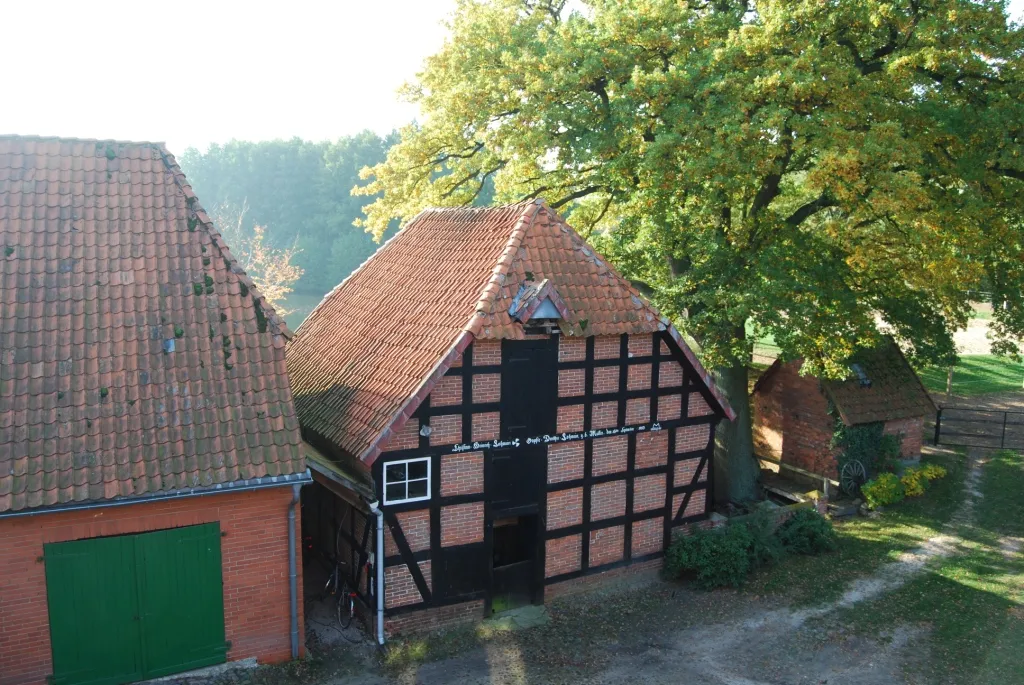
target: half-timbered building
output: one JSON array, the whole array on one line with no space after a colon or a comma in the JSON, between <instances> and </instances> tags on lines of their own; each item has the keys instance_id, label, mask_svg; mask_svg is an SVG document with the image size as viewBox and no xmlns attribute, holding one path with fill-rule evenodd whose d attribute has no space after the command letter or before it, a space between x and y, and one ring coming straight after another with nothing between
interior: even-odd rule
<instances>
[{"instance_id":1,"label":"half-timbered building","mask_svg":"<svg viewBox=\"0 0 1024 685\"><path fill-rule=\"evenodd\" d=\"M376 584L366 562L382 555L375 550L371 510L379 507L385 524L383 601L390 629L435 625L477 616L520 602L537 602L584 577L617 569L656 567L674 529L709 517L712 487L712 454L716 423L734 413L676 329L545 203L530 202L489 209L439 209L422 212L322 301L297 332L288 352L289 370L304 437L322 453L309 462L320 487L304 505L307 523L328 522L312 536L339 544L350 577L372 607Z\"/></svg>"}]
</instances>

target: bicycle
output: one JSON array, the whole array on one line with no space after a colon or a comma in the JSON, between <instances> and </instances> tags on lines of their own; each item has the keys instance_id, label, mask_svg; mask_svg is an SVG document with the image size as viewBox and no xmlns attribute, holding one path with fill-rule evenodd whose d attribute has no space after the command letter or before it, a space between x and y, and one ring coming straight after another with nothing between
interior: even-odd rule
<instances>
[{"instance_id":1,"label":"bicycle","mask_svg":"<svg viewBox=\"0 0 1024 685\"><path fill-rule=\"evenodd\" d=\"M336 596L335 616L343 631L350 627L355 614L355 603L358 593L349 588L348 581L343 571L344 563L340 562L334 564L334 568L327 581L321 594L321 600L331 595Z\"/></svg>"}]
</instances>

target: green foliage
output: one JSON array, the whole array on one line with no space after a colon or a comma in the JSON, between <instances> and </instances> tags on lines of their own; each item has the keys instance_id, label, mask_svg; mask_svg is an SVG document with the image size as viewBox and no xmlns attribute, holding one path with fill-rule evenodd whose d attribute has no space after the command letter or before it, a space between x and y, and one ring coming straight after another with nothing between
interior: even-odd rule
<instances>
[{"instance_id":1,"label":"green foliage","mask_svg":"<svg viewBox=\"0 0 1024 685\"><path fill-rule=\"evenodd\" d=\"M838 460L840 469L845 462L856 459L864 465L869 475L895 471L901 451L901 440L899 435L884 434L884 424L880 422L850 426L846 426L839 417L834 408L829 409L835 416L835 429L830 446L841 450Z\"/></svg>"},{"instance_id":2,"label":"green foliage","mask_svg":"<svg viewBox=\"0 0 1024 685\"><path fill-rule=\"evenodd\" d=\"M776 518L772 513L761 511L748 518L741 525L746 525L750 533L750 542L748 550L749 561L751 570L765 567L777 562L784 556L785 552L782 543L776 533Z\"/></svg>"},{"instance_id":3,"label":"green foliage","mask_svg":"<svg viewBox=\"0 0 1024 685\"><path fill-rule=\"evenodd\" d=\"M872 509L897 503L905 498L904 486L899 477L892 473L883 473L873 480L867 482L861 488L861 492L868 507Z\"/></svg>"},{"instance_id":4,"label":"green foliage","mask_svg":"<svg viewBox=\"0 0 1024 685\"><path fill-rule=\"evenodd\" d=\"M184 335L184 330L181 326L176 326L174 329L174 334L176 338L182 338Z\"/></svg>"},{"instance_id":5,"label":"green foliage","mask_svg":"<svg viewBox=\"0 0 1024 685\"><path fill-rule=\"evenodd\" d=\"M900 479L906 497L913 497L922 496L925 492L927 488L929 479L925 475L921 469L910 467L905 470Z\"/></svg>"},{"instance_id":6,"label":"green foliage","mask_svg":"<svg viewBox=\"0 0 1024 685\"><path fill-rule=\"evenodd\" d=\"M374 252L377 246L370 235L353 226L364 200L351 197L361 167L380 163L395 136L381 137L368 131L333 142L311 142L298 139L257 142L232 141L223 145L213 145L203 153L191 147L181 156L180 163L206 210L212 213L220 206L248 206L245 229L251 231L254 225L266 226L269 245L281 248L295 246L299 249L293 262L305 271L296 285L296 292L322 295L332 288Z\"/></svg>"},{"instance_id":7,"label":"green foliage","mask_svg":"<svg viewBox=\"0 0 1024 685\"><path fill-rule=\"evenodd\" d=\"M947 475L947 470L942 466L929 462L921 464L920 471L927 480L931 481L943 478Z\"/></svg>"},{"instance_id":8,"label":"green foliage","mask_svg":"<svg viewBox=\"0 0 1024 685\"><path fill-rule=\"evenodd\" d=\"M674 539L666 555L665 571L669 578L677 578L688 572L695 572L698 585L707 589L723 586L737 587L742 585L751 568L750 548L753 542L753 536L746 524L738 523L711 530L700 529L687 536L680 536Z\"/></svg>"},{"instance_id":9,"label":"green foliage","mask_svg":"<svg viewBox=\"0 0 1024 685\"><path fill-rule=\"evenodd\" d=\"M777 532L777 536L781 544L786 551L799 554L816 554L835 550L837 546L837 537L831 521L822 516L814 510L809 508L798 510L780 526Z\"/></svg>"},{"instance_id":10,"label":"green foliage","mask_svg":"<svg viewBox=\"0 0 1024 685\"><path fill-rule=\"evenodd\" d=\"M836 546L836 538L831 523L812 510L800 509L776 531L776 518L769 512L760 512L729 523L725 527L708 530L699 529L686 536L675 536L666 553L665 573L668 578L678 578L687 574L694 574L699 585L705 588L742 585L750 571L770 566L781 560L790 551L805 554L814 554L833 550Z\"/></svg>"},{"instance_id":11,"label":"green foliage","mask_svg":"<svg viewBox=\"0 0 1024 685\"><path fill-rule=\"evenodd\" d=\"M784 358L804 358L808 373L840 378L857 346L876 342L880 318L912 357L946 364L956 357L953 334L971 315L970 293L986 283L1007 306L994 311L997 343L1012 342L1024 333L1024 105L1020 32L1007 26L1006 5L998 0L722 2L524 2L520 0L461 0L451 22L451 36L404 93L422 112L422 123L407 126L384 162L369 169L358 193L371 196L363 223L377 234L431 205L460 206L475 202L492 178L498 202L543 197L585 235L696 341L709 367L745 369L755 340L772 334ZM728 466L734 474L749 466L749 423L741 425ZM734 407L747 404L747 388L739 382L729 390Z\"/></svg>"}]
</instances>

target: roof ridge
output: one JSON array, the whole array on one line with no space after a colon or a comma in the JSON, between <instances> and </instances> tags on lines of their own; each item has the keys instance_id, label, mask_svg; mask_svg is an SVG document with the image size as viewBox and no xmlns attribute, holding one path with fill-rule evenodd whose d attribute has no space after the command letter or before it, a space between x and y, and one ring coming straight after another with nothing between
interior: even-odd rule
<instances>
[{"instance_id":1,"label":"roof ridge","mask_svg":"<svg viewBox=\"0 0 1024 685\"><path fill-rule=\"evenodd\" d=\"M542 208L546 206L543 200L539 199L523 204L523 208L513 228L508 240L491 273L481 290L480 295L465 329L476 337L482 324L483 318L492 307L494 301L501 289L505 277L517 258L516 254L528 230L533 227L537 216ZM501 208L512 208L520 205L507 205Z\"/></svg>"},{"instance_id":2,"label":"roof ridge","mask_svg":"<svg viewBox=\"0 0 1024 685\"><path fill-rule=\"evenodd\" d=\"M71 143L112 143L120 145L130 145L160 147L165 147L167 143L160 141L147 141L127 140L108 138L88 138L34 134L30 134L0 133L0 140L12 140L46 142L52 142L57 141Z\"/></svg>"},{"instance_id":3,"label":"roof ridge","mask_svg":"<svg viewBox=\"0 0 1024 685\"><path fill-rule=\"evenodd\" d=\"M175 182L185 196L189 210L210 236L212 244L220 251L221 255L229 264L229 272L237 277L249 292L255 304L258 300L259 308L269 323L274 326L277 332L289 340L294 337L287 325L234 257L219 231L215 227L212 220L200 203L195 193L172 153L162 144L150 144L160 153L161 158Z\"/></svg>"}]
</instances>

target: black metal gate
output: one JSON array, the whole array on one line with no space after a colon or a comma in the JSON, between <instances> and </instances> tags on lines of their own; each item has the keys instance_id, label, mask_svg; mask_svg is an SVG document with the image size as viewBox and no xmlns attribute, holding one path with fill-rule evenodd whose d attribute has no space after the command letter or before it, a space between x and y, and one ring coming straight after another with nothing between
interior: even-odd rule
<instances>
[{"instance_id":1,"label":"black metal gate","mask_svg":"<svg viewBox=\"0 0 1024 685\"><path fill-rule=\"evenodd\" d=\"M1024 412L977 409L947 407L940 408L936 416L934 438L935 445L966 446L999 449L1024 449Z\"/></svg>"}]
</instances>

